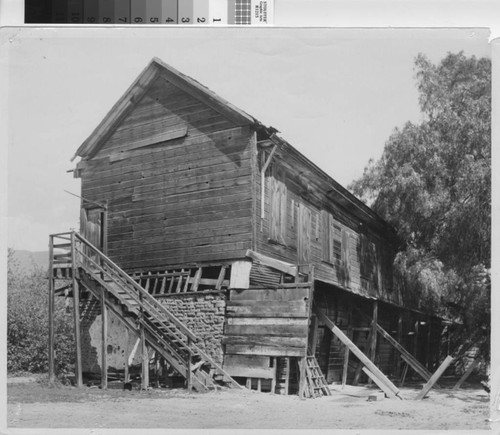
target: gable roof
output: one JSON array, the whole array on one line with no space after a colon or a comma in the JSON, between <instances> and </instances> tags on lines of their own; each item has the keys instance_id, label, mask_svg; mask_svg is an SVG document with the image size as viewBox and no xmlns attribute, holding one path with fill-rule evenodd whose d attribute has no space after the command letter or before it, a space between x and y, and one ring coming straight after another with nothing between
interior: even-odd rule
<instances>
[{"instance_id":1,"label":"gable roof","mask_svg":"<svg viewBox=\"0 0 500 435\"><path fill-rule=\"evenodd\" d=\"M392 239L398 242L394 228L390 225L369 207L312 162L285 140L275 134L279 131L270 126L265 126L255 118L230 103L203 85L155 57L151 61L88 137L77 150L71 161L79 156L85 159L92 158L104 144L122 120L131 112L158 77L162 76L168 81L195 98L203 102L239 126L252 126L269 138L271 142L283 151L282 156L287 155L294 158L295 162L307 169L306 173L313 174L321 179L327 187L327 195L333 198L346 209L363 221L369 220L379 229L391 235Z\"/></svg>"},{"instance_id":2,"label":"gable roof","mask_svg":"<svg viewBox=\"0 0 500 435\"><path fill-rule=\"evenodd\" d=\"M219 96L195 80L185 75L157 58L153 58L143 71L111 109L90 135L77 150L71 161L77 157L90 158L97 152L110 136L119 124L131 111L146 93L157 77L162 76L177 87L206 104L213 109L225 116L239 126L250 125L261 125L257 120Z\"/></svg>"}]
</instances>

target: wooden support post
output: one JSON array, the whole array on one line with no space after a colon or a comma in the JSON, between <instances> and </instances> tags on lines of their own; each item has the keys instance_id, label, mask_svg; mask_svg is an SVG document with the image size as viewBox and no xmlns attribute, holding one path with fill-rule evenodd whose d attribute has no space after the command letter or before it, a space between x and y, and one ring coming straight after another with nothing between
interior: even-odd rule
<instances>
[{"instance_id":1,"label":"wooden support post","mask_svg":"<svg viewBox=\"0 0 500 435\"><path fill-rule=\"evenodd\" d=\"M377 336L378 314L378 303L375 299L375 301L373 301L373 311L371 327L371 340L369 344L369 356L371 361L374 362L376 356Z\"/></svg>"},{"instance_id":2,"label":"wooden support post","mask_svg":"<svg viewBox=\"0 0 500 435\"><path fill-rule=\"evenodd\" d=\"M257 381L257 391L260 392L261 392L261 382L262 378L258 378Z\"/></svg>"},{"instance_id":3,"label":"wooden support post","mask_svg":"<svg viewBox=\"0 0 500 435\"><path fill-rule=\"evenodd\" d=\"M187 359L186 377L188 393L191 393L193 385L192 386L192 381L191 360L191 355L190 351L189 351ZM192 338L188 337L188 348L191 349L191 339Z\"/></svg>"},{"instance_id":4,"label":"wooden support post","mask_svg":"<svg viewBox=\"0 0 500 435\"><path fill-rule=\"evenodd\" d=\"M270 163L277 148L277 144L276 146L275 144L269 155L267 159L263 164L262 168L261 169L261 227L260 229L262 232L263 228L263 223L265 215L265 173Z\"/></svg>"},{"instance_id":5,"label":"wooden support post","mask_svg":"<svg viewBox=\"0 0 500 435\"><path fill-rule=\"evenodd\" d=\"M402 343L403 333L403 317L401 312L400 311L398 315L397 336L397 342L401 344ZM396 359L396 378L400 378L401 374L401 360L398 355L398 354L395 355Z\"/></svg>"},{"instance_id":6,"label":"wooden support post","mask_svg":"<svg viewBox=\"0 0 500 435\"><path fill-rule=\"evenodd\" d=\"M124 369L124 383L128 383L129 381L129 365L128 361L129 355L129 332L128 328L125 328L126 346L125 354Z\"/></svg>"},{"instance_id":7,"label":"wooden support post","mask_svg":"<svg viewBox=\"0 0 500 435\"><path fill-rule=\"evenodd\" d=\"M300 358L299 361L299 396L300 400L305 398L306 378L306 358Z\"/></svg>"},{"instance_id":8,"label":"wooden support post","mask_svg":"<svg viewBox=\"0 0 500 435\"><path fill-rule=\"evenodd\" d=\"M160 366L160 359L158 355L158 352L155 351L154 361L155 367L155 388L159 388L160 384L159 374Z\"/></svg>"},{"instance_id":9,"label":"wooden support post","mask_svg":"<svg viewBox=\"0 0 500 435\"><path fill-rule=\"evenodd\" d=\"M360 359L361 361L372 373L374 375L390 389L398 397L399 390L366 356L334 323L324 314L320 311L317 311L316 313L321 321L325 323L327 327L331 329L334 334L338 337L340 341L349 347L350 351L354 353L354 355Z\"/></svg>"},{"instance_id":10,"label":"wooden support post","mask_svg":"<svg viewBox=\"0 0 500 435\"><path fill-rule=\"evenodd\" d=\"M449 366L455 359L451 356L449 354L440 366L432 376L430 380L426 383L421 391L416 397L416 400L420 400L424 398L433 386Z\"/></svg>"},{"instance_id":11,"label":"wooden support post","mask_svg":"<svg viewBox=\"0 0 500 435\"><path fill-rule=\"evenodd\" d=\"M426 361L425 361L427 369L431 369L431 323L431 318L427 316L426 323L427 328L426 347Z\"/></svg>"},{"instance_id":12,"label":"wooden support post","mask_svg":"<svg viewBox=\"0 0 500 435\"><path fill-rule=\"evenodd\" d=\"M285 360L285 395L287 395L289 394L290 374L290 370L291 366L290 361L290 357L286 357Z\"/></svg>"},{"instance_id":13,"label":"wooden support post","mask_svg":"<svg viewBox=\"0 0 500 435\"><path fill-rule=\"evenodd\" d=\"M49 334L48 341L48 348L49 382L55 382L55 363L54 352L55 342L54 327L55 285L53 265L53 236L50 236L49 247L49 268L48 272L49 280L48 323Z\"/></svg>"},{"instance_id":14,"label":"wooden support post","mask_svg":"<svg viewBox=\"0 0 500 435\"><path fill-rule=\"evenodd\" d=\"M144 326L141 325L141 330L140 328L141 334L142 356L142 368L141 385L141 389L147 389L149 385L149 364L147 348L145 339L145 335Z\"/></svg>"},{"instance_id":15,"label":"wooden support post","mask_svg":"<svg viewBox=\"0 0 500 435\"><path fill-rule=\"evenodd\" d=\"M72 266L72 274L73 296L74 318L75 351L75 355L76 359L75 364L76 387L83 387L82 372L81 347L80 322L80 312L79 289L77 278L78 270L76 263L77 262L76 255L76 242L75 233L71 232L71 244Z\"/></svg>"},{"instance_id":16,"label":"wooden support post","mask_svg":"<svg viewBox=\"0 0 500 435\"><path fill-rule=\"evenodd\" d=\"M371 340L369 342L369 357L372 362L375 362L376 355L377 339L378 312L378 302L374 299L373 304L372 322L371 325L370 336ZM368 383L371 384L372 378L368 375Z\"/></svg>"},{"instance_id":17,"label":"wooden support post","mask_svg":"<svg viewBox=\"0 0 500 435\"><path fill-rule=\"evenodd\" d=\"M318 329L318 321L316 316L312 314L311 319L311 332L312 330L310 345L309 347L311 356L315 356L316 350L317 341Z\"/></svg>"},{"instance_id":18,"label":"wooden support post","mask_svg":"<svg viewBox=\"0 0 500 435\"><path fill-rule=\"evenodd\" d=\"M246 383L246 388L250 390L252 389L252 378L248 377L247 376Z\"/></svg>"},{"instance_id":19,"label":"wooden support post","mask_svg":"<svg viewBox=\"0 0 500 435\"><path fill-rule=\"evenodd\" d=\"M344 388L347 382L348 369L349 365L349 347L345 344L344 355L343 367L342 378L342 388ZM348 329L348 338L351 339L352 337L352 333L353 332Z\"/></svg>"},{"instance_id":20,"label":"wooden support post","mask_svg":"<svg viewBox=\"0 0 500 435\"><path fill-rule=\"evenodd\" d=\"M419 326L419 322L418 317L414 325L415 332L414 336L413 351L413 355L418 361L418 346Z\"/></svg>"},{"instance_id":21,"label":"wooden support post","mask_svg":"<svg viewBox=\"0 0 500 435\"><path fill-rule=\"evenodd\" d=\"M271 393L274 394L276 389L277 368L277 357L271 357L271 359L273 366L274 370L273 371L273 376L271 382Z\"/></svg>"},{"instance_id":22,"label":"wooden support post","mask_svg":"<svg viewBox=\"0 0 500 435\"><path fill-rule=\"evenodd\" d=\"M471 374L473 371L479 364L481 360L480 358L476 358L469 366L462 376L458 382L454 385L453 390L458 390L465 381Z\"/></svg>"},{"instance_id":23,"label":"wooden support post","mask_svg":"<svg viewBox=\"0 0 500 435\"><path fill-rule=\"evenodd\" d=\"M405 363L405 366L404 366L400 381L399 386L402 387L404 386L405 381L408 370L409 364L407 363Z\"/></svg>"},{"instance_id":24,"label":"wooden support post","mask_svg":"<svg viewBox=\"0 0 500 435\"><path fill-rule=\"evenodd\" d=\"M101 288L101 296L100 300L101 310L101 354L101 389L107 389L108 380L107 377L107 320L106 297L104 288Z\"/></svg>"},{"instance_id":25,"label":"wooden support post","mask_svg":"<svg viewBox=\"0 0 500 435\"><path fill-rule=\"evenodd\" d=\"M348 371L349 363L349 347L345 344L343 364L342 381L342 388L344 388L347 382ZM348 300L348 321L347 336L351 341L353 336L352 327L352 303Z\"/></svg>"},{"instance_id":26,"label":"wooden support post","mask_svg":"<svg viewBox=\"0 0 500 435\"><path fill-rule=\"evenodd\" d=\"M356 386L359 382L363 367L363 364L360 362L356 368L356 370L352 385ZM370 350L373 337L373 330L371 327L366 341L368 349L367 350L368 355L370 356ZM371 358L369 358L370 360L371 362Z\"/></svg>"}]
</instances>

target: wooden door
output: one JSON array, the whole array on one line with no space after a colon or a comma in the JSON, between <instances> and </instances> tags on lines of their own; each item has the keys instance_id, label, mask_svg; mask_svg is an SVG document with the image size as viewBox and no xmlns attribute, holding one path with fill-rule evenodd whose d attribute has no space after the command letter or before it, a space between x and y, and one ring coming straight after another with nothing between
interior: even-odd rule
<instances>
[{"instance_id":1,"label":"wooden door","mask_svg":"<svg viewBox=\"0 0 500 435\"><path fill-rule=\"evenodd\" d=\"M311 210L304 205L299 203L298 216L297 241L298 259L298 264L305 265L310 264L311 260Z\"/></svg>"},{"instance_id":2,"label":"wooden door","mask_svg":"<svg viewBox=\"0 0 500 435\"><path fill-rule=\"evenodd\" d=\"M80 225L80 232L86 240L87 240L94 246L105 254L107 245L106 222L107 214L105 209L100 207L94 207L92 208L81 208Z\"/></svg>"}]
</instances>

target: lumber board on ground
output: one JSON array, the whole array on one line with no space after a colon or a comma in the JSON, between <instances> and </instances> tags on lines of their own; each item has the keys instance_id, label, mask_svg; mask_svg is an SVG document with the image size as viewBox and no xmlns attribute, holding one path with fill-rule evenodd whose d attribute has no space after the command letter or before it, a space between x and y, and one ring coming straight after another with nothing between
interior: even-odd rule
<instances>
[{"instance_id":1,"label":"lumber board on ground","mask_svg":"<svg viewBox=\"0 0 500 435\"><path fill-rule=\"evenodd\" d=\"M449 366L454 360L453 356L448 355L436 371L418 394L415 399L420 400L424 398L433 386L442 375Z\"/></svg>"}]
</instances>

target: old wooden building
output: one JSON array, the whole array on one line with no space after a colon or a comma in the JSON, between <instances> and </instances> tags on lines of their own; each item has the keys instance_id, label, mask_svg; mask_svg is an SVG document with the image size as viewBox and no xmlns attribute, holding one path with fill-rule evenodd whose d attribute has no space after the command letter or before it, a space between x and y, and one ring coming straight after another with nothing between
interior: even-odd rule
<instances>
[{"instance_id":1,"label":"old wooden building","mask_svg":"<svg viewBox=\"0 0 500 435\"><path fill-rule=\"evenodd\" d=\"M76 152L75 176L81 178L81 231L52 236L51 290L58 294L57 281L62 276L73 279L66 290L74 300L78 374L107 373L108 368L123 370L128 377L129 365L143 361L143 381L160 366L161 376L180 375L199 390L218 381L271 391L314 395L322 391L314 379L322 373L328 382L356 382L371 378L397 395L390 380L404 376L408 367L426 379L437 360L437 346L442 328L439 320L418 310L418 302L401 292L393 282L392 265L398 241L393 229L368 207L269 128L192 79L154 58Z\"/></svg>"}]
</instances>

